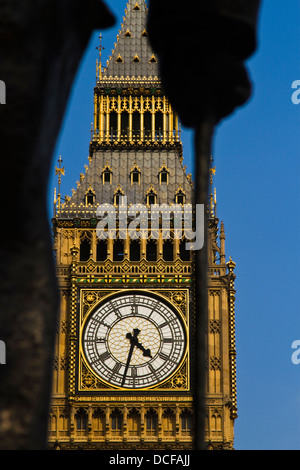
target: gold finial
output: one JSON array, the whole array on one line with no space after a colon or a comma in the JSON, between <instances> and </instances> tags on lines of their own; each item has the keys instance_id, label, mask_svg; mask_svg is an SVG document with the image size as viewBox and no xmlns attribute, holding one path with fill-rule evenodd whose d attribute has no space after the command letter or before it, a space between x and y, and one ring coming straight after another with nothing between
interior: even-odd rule
<instances>
[{"instance_id":1,"label":"gold finial","mask_svg":"<svg viewBox=\"0 0 300 470\"><path fill-rule=\"evenodd\" d=\"M215 189L213 194L213 190L212 188L213 182L213 176L215 175L216 171L216 167L212 167L213 162L213 158L211 155L210 159L211 163L211 168L209 169L210 179L210 208L209 213L210 211L210 217L216 217L216 189Z\"/></svg>"},{"instance_id":2,"label":"gold finial","mask_svg":"<svg viewBox=\"0 0 300 470\"><path fill-rule=\"evenodd\" d=\"M97 50L98 48L99 54L99 59L97 59L96 64L96 77L99 81L102 77L102 62L101 64L102 56L102 52L105 48L102 45L102 41L103 37L101 33L100 32L99 39L99 46L96 47Z\"/></svg>"},{"instance_id":3,"label":"gold finial","mask_svg":"<svg viewBox=\"0 0 300 470\"><path fill-rule=\"evenodd\" d=\"M55 167L55 175L58 175L58 193L56 198L56 188L55 191L55 197L54 204L58 203L57 204L58 211L60 209L61 197L60 189L61 185L61 176L64 175L65 175L65 168L60 166L63 160L60 154L58 161L59 165L58 167Z\"/></svg>"}]
</instances>

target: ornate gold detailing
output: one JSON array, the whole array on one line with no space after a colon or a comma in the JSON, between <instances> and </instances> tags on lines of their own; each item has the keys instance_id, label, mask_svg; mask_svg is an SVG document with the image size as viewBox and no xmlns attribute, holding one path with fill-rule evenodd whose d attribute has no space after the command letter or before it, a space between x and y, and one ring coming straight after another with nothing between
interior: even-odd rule
<instances>
[{"instance_id":1,"label":"ornate gold detailing","mask_svg":"<svg viewBox=\"0 0 300 470\"><path fill-rule=\"evenodd\" d=\"M79 358L78 376L77 381L78 392L89 390L91 391L111 390L111 391L119 389L110 385L96 376L92 370L86 366L81 351L80 338L76 344L77 354ZM113 290L81 289L80 292L81 315L80 313L79 328L84 321L88 314L94 310L100 302L111 298L112 295L118 293L124 293L124 290ZM167 390L188 391L190 387L189 382L189 353L183 360L182 364L168 380L151 387L151 390ZM164 298L176 308L186 320L188 325L188 289L177 290L153 289L153 295L158 295ZM72 375L74 381L77 374L75 369L70 369L70 375ZM126 293L131 293L133 290L127 290Z\"/></svg>"}]
</instances>

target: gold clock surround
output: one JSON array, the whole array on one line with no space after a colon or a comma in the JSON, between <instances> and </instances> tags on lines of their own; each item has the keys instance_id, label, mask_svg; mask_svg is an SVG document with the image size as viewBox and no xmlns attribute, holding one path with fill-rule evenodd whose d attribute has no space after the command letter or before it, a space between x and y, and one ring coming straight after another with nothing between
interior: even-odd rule
<instances>
[{"instance_id":1,"label":"gold clock surround","mask_svg":"<svg viewBox=\"0 0 300 470\"><path fill-rule=\"evenodd\" d=\"M115 391L121 390L131 392L134 390L113 385L97 375L90 366L86 360L82 345L82 337L86 321L94 311L107 301L120 295L137 293L141 295L145 295L159 299L177 314L185 330L185 337L186 341L184 354L175 370L165 379L154 385L137 389L138 392L157 391L190 391L189 362L189 345L188 341L189 317L188 309L189 299L189 293L188 289L171 289L167 291L160 289L147 290L139 289L120 289L107 292L94 289L88 289L82 288L80 291L80 310L78 330L79 334L77 346L79 352L78 359L79 357L77 380L77 392L89 392L93 394L100 392Z\"/></svg>"}]
</instances>

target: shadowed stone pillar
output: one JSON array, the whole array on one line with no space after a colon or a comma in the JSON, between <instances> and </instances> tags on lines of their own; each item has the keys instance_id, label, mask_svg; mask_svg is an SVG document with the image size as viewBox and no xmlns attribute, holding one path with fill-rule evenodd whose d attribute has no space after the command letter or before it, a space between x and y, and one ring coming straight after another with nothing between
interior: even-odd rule
<instances>
[{"instance_id":1,"label":"shadowed stone pillar","mask_svg":"<svg viewBox=\"0 0 300 470\"><path fill-rule=\"evenodd\" d=\"M0 106L1 185L2 223L0 250L0 337L6 344L6 365L0 365L0 449L42 449L46 446L53 349L58 302L51 241L47 212L47 191L49 171L54 147L75 73L93 29L108 27L114 23L114 19L101 0L23 0L2 0L1 5L0 34L0 77L6 84L6 104Z\"/></svg>"}]
</instances>

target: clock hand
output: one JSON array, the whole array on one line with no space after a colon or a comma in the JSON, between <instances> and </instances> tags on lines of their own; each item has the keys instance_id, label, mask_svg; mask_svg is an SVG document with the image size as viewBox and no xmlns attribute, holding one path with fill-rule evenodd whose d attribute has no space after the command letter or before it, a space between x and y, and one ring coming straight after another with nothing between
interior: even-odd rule
<instances>
[{"instance_id":1,"label":"clock hand","mask_svg":"<svg viewBox=\"0 0 300 470\"><path fill-rule=\"evenodd\" d=\"M137 341L136 343L136 347L142 351L143 352L143 356L152 358L152 357L150 349L145 349L142 344Z\"/></svg>"},{"instance_id":2,"label":"clock hand","mask_svg":"<svg viewBox=\"0 0 300 470\"><path fill-rule=\"evenodd\" d=\"M127 373L132 355L136 343L138 343L137 337L140 332L140 330L138 329L134 329L133 331L133 335L130 334L132 333L127 333L126 336L126 338L130 340L131 344L127 360L123 377L122 381L121 386L123 386L126 378Z\"/></svg>"}]
</instances>

